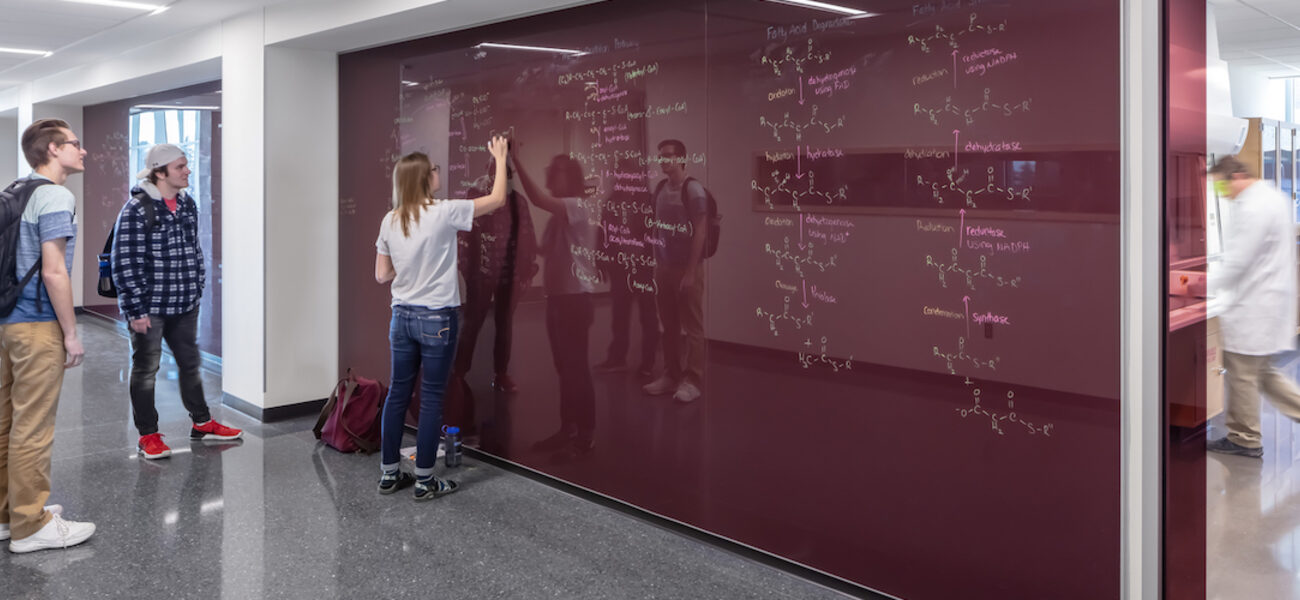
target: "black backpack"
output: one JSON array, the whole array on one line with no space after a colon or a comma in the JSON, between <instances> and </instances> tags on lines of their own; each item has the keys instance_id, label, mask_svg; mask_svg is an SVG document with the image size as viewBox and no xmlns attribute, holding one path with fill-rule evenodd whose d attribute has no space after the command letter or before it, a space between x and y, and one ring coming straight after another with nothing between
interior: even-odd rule
<instances>
[{"instance_id":1,"label":"black backpack","mask_svg":"<svg viewBox=\"0 0 1300 600\"><path fill-rule=\"evenodd\" d=\"M102 252L98 255L99 263L99 280L97 292L101 297L114 298L118 297L118 291L112 279L112 259L111 254L116 234L117 223L122 216L119 214L119 220L115 221L114 226L107 237ZM155 212L154 200L145 193L135 196L144 208L146 218L147 232L151 232L158 224Z\"/></svg>"},{"instance_id":2,"label":"black backpack","mask_svg":"<svg viewBox=\"0 0 1300 600\"><path fill-rule=\"evenodd\" d=\"M17 273L17 258L21 229L22 216L25 211L32 194L38 187L52 182L46 179L33 177L18 179L0 192L0 317L8 317L16 306L24 288L41 269L40 257L20 280Z\"/></svg>"},{"instance_id":3,"label":"black backpack","mask_svg":"<svg viewBox=\"0 0 1300 600\"><path fill-rule=\"evenodd\" d=\"M701 183L707 198L707 237L704 249L703 258L710 258L715 255L719 245L721 217L718 212L718 205L711 192ZM687 196L687 187L693 181L699 182L691 177L687 177L683 184L681 194L683 205L685 205ZM668 182L667 177L659 182L653 194L656 199Z\"/></svg>"}]
</instances>

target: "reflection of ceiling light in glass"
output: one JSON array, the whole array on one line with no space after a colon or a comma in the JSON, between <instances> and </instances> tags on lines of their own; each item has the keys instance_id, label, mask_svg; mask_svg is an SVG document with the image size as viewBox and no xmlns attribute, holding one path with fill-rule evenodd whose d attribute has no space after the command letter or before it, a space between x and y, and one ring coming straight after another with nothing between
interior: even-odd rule
<instances>
[{"instance_id":1,"label":"reflection of ceiling light in glass","mask_svg":"<svg viewBox=\"0 0 1300 600\"><path fill-rule=\"evenodd\" d=\"M419 85L419 83L414 81L404 80L401 81L401 82L403 86L408 87L415 87Z\"/></svg>"},{"instance_id":2,"label":"reflection of ceiling light in glass","mask_svg":"<svg viewBox=\"0 0 1300 600\"><path fill-rule=\"evenodd\" d=\"M30 55L34 55L44 57L49 56L53 53L49 51L14 48L6 48L0 47L0 53L9 53Z\"/></svg>"},{"instance_id":3,"label":"reflection of ceiling light in glass","mask_svg":"<svg viewBox=\"0 0 1300 600\"><path fill-rule=\"evenodd\" d=\"M857 18L861 18L877 16L877 14L853 8L812 0L768 0L766 1L778 3L825 11Z\"/></svg>"},{"instance_id":4,"label":"reflection of ceiling light in glass","mask_svg":"<svg viewBox=\"0 0 1300 600\"><path fill-rule=\"evenodd\" d=\"M131 107L136 110L202 110L217 111L222 110L220 106L181 105L152 104L142 104Z\"/></svg>"},{"instance_id":5,"label":"reflection of ceiling light in glass","mask_svg":"<svg viewBox=\"0 0 1300 600\"><path fill-rule=\"evenodd\" d=\"M88 4L118 8L137 10L143 10L153 11L153 15L168 8L163 5L142 3L117 0L64 0L64 1L84 4Z\"/></svg>"},{"instance_id":6,"label":"reflection of ceiling light in glass","mask_svg":"<svg viewBox=\"0 0 1300 600\"><path fill-rule=\"evenodd\" d=\"M575 56L580 56L585 54L585 52L578 50L559 48L510 44L496 43L481 43L476 46L478 48L492 48L516 50L546 52Z\"/></svg>"}]
</instances>

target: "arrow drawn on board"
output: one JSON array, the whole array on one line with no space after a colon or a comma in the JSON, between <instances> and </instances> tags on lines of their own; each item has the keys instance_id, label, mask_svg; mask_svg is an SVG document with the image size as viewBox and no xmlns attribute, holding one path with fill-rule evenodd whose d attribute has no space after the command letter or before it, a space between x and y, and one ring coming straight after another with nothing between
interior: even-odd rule
<instances>
[{"instance_id":1,"label":"arrow drawn on board","mask_svg":"<svg viewBox=\"0 0 1300 600\"><path fill-rule=\"evenodd\" d=\"M803 243L803 213L800 213L800 249L806 248L807 244Z\"/></svg>"},{"instance_id":2,"label":"arrow drawn on board","mask_svg":"<svg viewBox=\"0 0 1300 600\"><path fill-rule=\"evenodd\" d=\"M954 49L951 54L953 59L953 72L954 88L957 88L957 57L958 51Z\"/></svg>"},{"instance_id":3,"label":"arrow drawn on board","mask_svg":"<svg viewBox=\"0 0 1300 600\"><path fill-rule=\"evenodd\" d=\"M958 164L959 138L960 130L955 129L953 130L954 138L954 174Z\"/></svg>"},{"instance_id":4,"label":"arrow drawn on board","mask_svg":"<svg viewBox=\"0 0 1300 600\"><path fill-rule=\"evenodd\" d=\"M798 103L803 106L805 102L804 98L802 77L798 78L799 84L799 98Z\"/></svg>"},{"instance_id":5,"label":"arrow drawn on board","mask_svg":"<svg viewBox=\"0 0 1300 600\"><path fill-rule=\"evenodd\" d=\"M966 336L969 341L970 337L970 325L969 304L970 298L967 294L963 299L965 305L966 319L967 332Z\"/></svg>"},{"instance_id":6,"label":"arrow drawn on board","mask_svg":"<svg viewBox=\"0 0 1300 600\"><path fill-rule=\"evenodd\" d=\"M802 179L803 175L801 168L801 156L800 147L798 144L796 147L797 168L796 179Z\"/></svg>"},{"instance_id":7,"label":"arrow drawn on board","mask_svg":"<svg viewBox=\"0 0 1300 600\"><path fill-rule=\"evenodd\" d=\"M966 213L965 208L959 210L960 217L959 234L959 243L958 248L960 249L962 244L964 233L964 217Z\"/></svg>"},{"instance_id":8,"label":"arrow drawn on board","mask_svg":"<svg viewBox=\"0 0 1300 600\"><path fill-rule=\"evenodd\" d=\"M806 280L803 280L802 285L803 283L803 294L804 298L802 304L803 308L808 308L809 304L807 300L807 287ZM969 338L969 333L968 336Z\"/></svg>"}]
</instances>

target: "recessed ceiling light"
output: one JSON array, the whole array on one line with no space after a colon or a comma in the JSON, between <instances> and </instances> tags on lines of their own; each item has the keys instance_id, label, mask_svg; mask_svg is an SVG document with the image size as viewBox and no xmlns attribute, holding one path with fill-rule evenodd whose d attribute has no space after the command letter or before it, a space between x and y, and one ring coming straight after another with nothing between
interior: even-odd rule
<instances>
[{"instance_id":1,"label":"recessed ceiling light","mask_svg":"<svg viewBox=\"0 0 1300 600\"><path fill-rule=\"evenodd\" d=\"M546 52L577 56L583 55L586 53L579 50L549 47L521 45L514 44L496 43L485 42L478 44L477 48L492 48L529 51Z\"/></svg>"},{"instance_id":2,"label":"recessed ceiling light","mask_svg":"<svg viewBox=\"0 0 1300 600\"><path fill-rule=\"evenodd\" d=\"M10 48L0 47L0 53L9 53L29 55L35 55L44 57L49 56L54 52L48 51L30 49Z\"/></svg>"},{"instance_id":3,"label":"recessed ceiling light","mask_svg":"<svg viewBox=\"0 0 1300 600\"><path fill-rule=\"evenodd\" d=\"M852 17L859 18L878 16L877 14L853 8L812 0L767 0L772 2L825 11Z\"/></svg>"},{"instance_id":4,"label":"recessed ceiling light","mask_svg":"<svg viewBox=\"0 0 1300 600\"><path fill-rule=\"evenodd\" d=\"M118 0L63 0L69 2L95 5L143 11L154 11L155 14L167 8L165 5L151 4Z\"/></svg>"}]
</instances>

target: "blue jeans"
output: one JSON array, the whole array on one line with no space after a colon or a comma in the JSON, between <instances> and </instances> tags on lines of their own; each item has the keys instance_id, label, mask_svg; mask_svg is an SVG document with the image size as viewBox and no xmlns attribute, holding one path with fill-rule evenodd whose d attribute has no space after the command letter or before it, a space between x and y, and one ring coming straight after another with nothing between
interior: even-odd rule
<instances>
[{"instance_id":1,"label":"blue jeans","mask_svg":"<svg viewBox=\"0 0 1300 600\"><path fill-rule=\"evenodd\" d=\"M417 372L423 367L417 437L416 476L421 477L432 475L440 436L443 397L456 351L460 317L458 306L436 309L399 305L393 307L389 334L392 366L391 383L382 414L382 465L390 468L400 464L400 448L404 431L405 417L413 392Z\"/></svg>"}]
</instances>

